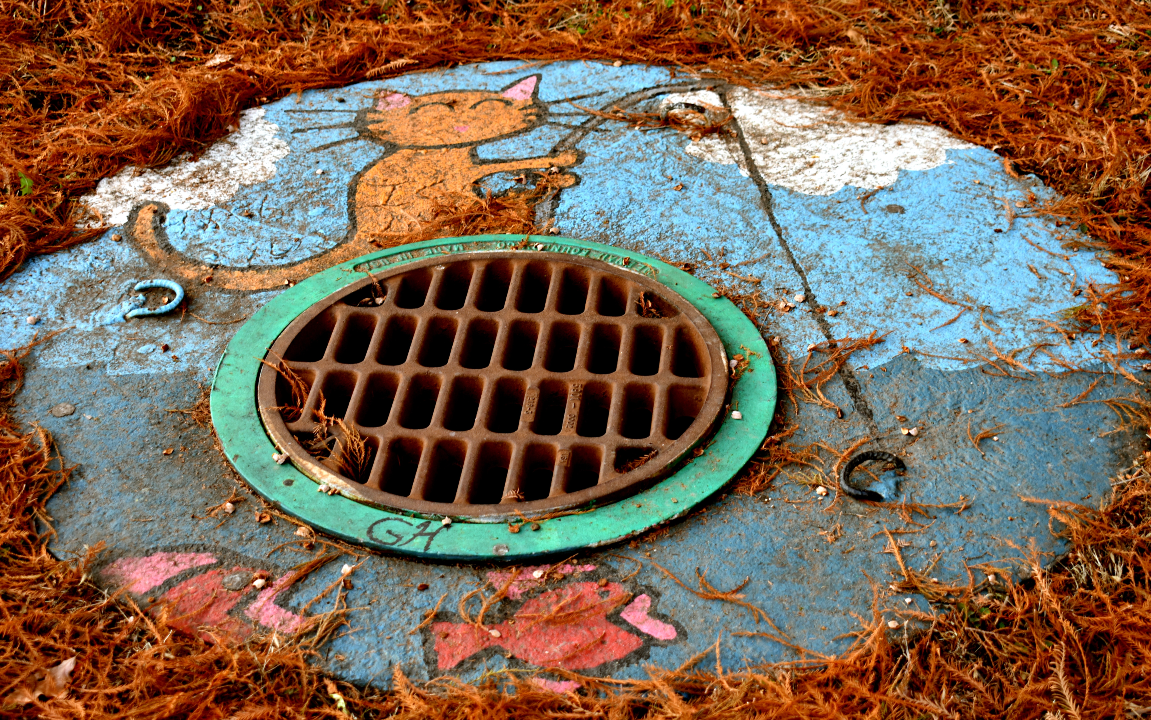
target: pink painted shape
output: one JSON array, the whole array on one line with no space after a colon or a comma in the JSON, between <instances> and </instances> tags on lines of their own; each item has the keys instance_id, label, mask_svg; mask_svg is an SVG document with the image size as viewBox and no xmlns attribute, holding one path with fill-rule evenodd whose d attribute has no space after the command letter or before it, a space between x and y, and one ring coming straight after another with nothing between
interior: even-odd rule
<instances>
[{"instance_id":1,"label":"pink painted shape","mask_svg":"<svg viewBox=\"0 0 1151 720\"><path fill-rule=\"evenodd\" d=\"M169 579L191 568L217 563L215 556L209 553L192 553L160 552L146 557L121 558L104 570L102 574L124 586L132 593L141 594L159 586Z\"/></svg>"},{"instance_id":2,"label":"pink painted shape","mask_svg":"<svg viewBox=\"0 0 1151 720\"><path fill-rule=\"evenodd\" d=\"M579 682L568 680L561 681L542 678L532 678L531 682L541 688L560 694L573 691L582 686Z\"/></svg>"},{"instance_id":3,"label":"pink painted shape","mask_svg":"<svg viewBox=\"0 0 1151 720\"><path fill-rule=\"evenodd\" d=\"M620 617L641 631L655 638L666 641L675 639L678 635L674 626L652 618L648 615L652 605L652 600L647 594L640 594L620 613Z\"/></svg>"},{"instance_id":4,"label":"pink painted shape","mask_svg":"<svg viewBox=\"0 0 1151 720\"><path fill-rule=\"evenodd\" d=\"M520 599L527 591L544 585L544 578L533 578L533 572L554 570L564 575L570 575L576 572L589 572L594 570L597 566L589 564L575 566L569 563L555 568L550 565L530 566L521 568L518 578L507 588L507 595L513 599ZM514 573L514 570L490 571L487 576L490 583L497 588L502 587Z\"/></svg>"},{"instance_id":5,"label":"pink painted shape","mask_svg":"<svg viewBox=\"0 0 1151 720\"><path fill-rule=\"evenodd\" d=\"M531 98L536 87L538 79L536 76L530 76L522 80L505 90L502 94L504 97L519 101L524 101Z\"/></svg>"},{"instance_id":6,"label":"pink painted shape","mask_svg":"<svg viewBox=\"0 0 1151 720\"><path fill-rule=\"evenodd\" d=\"M472 655L490 647L500 647L513 656L539 667L557 667L569 670L584 670L624 658L644 645L641 638L616 626L606 616L627 598L627 591L617 583L609 583L602 588L595 582L573 582L559 588L549 590L525 602L515 614L514 621L488 625L481 629L469 624L444 622L433 624L431 629L439 670L450 670Z\"/></svg>"},{"instance_id":7,"label":"pink painted shape","mask_svg":"<svg viewBox=\"0 0 1151 720\"><path fill-rule=\"evenodd\" d=\"M162 596L161 603L152 607L150 613L159 614L165 606L169 612L169 622L173 627L211 642L221 639L229 643L240 643L252 634L251 626L229 614L233 607L253 588L250 584L237 591L230 591L223 586L223 577L234 572L251 572L249 568L235 567L229 570L219 568L211 570L180 583Z\"/></svg>"},{"instance_id":8,"label":"pink painted shape","mask_svg":"<svg viewBox=\"0 0 1151 720\"><path fill-rule=\"evenodd\" d=\"M376 109L380 111L389 111L405 107L411 104L411 98L406 95L399 93L392 93L380 97L377 104Z\"/></svg>"},{"instance_id":9,"label":"pink painted shape","mask_svg":"<svg viewBox=\"0 0 1151 720\"><path fill-rule=\"evenodd\" d=\"M459 133L465 133L470 129L470 125L458 125L454 126L454 130Z\"/></svg>"},{"instance_id":10,"label":"pink painted shape","mask_svg":"<svg viewBox=\"0 0 1151 720\"><path fill-rule=\"evenodd\" d=\"M294 634L307 622L301 617L276 605L275 601L278 595L288 584L289 576L283 576L271 586L259 592L256 598L245 610L245 615L262 625L287 634Z\"/></svg>"}]
</instances>

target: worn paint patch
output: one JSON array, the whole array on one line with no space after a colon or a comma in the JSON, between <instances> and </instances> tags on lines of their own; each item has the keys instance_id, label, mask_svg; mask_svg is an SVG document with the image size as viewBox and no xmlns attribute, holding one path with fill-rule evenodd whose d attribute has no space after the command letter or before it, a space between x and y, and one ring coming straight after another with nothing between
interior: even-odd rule
<instances>
[{"instance_id":1,"label":"worn paint patch","mask_svg":"<svg viewBox=\"0 0 1151 720\"><path fill-rule=\"evenodd\" d=\"M185 553L159 552L146 557L128 557L117 560L104 571L106 575L132 593L145 593L181 573L192 568L217 563L215 556L210 553Z\"/></svg>"},{"instance_id":2,"label":"worn paint patch","mask_svg":"<svg viewBox=\"0 0 1151 720\"><path fill-rule=\"evenodd\" d=\"M305 620L299 615L284 609L276 604L276 600L290 583L290 576L283 576L274 582L271 587L259 591L258 595L245 611L245 615L261 625L286 634L294 634L304 626Z\"/></svg>"},{"instance_id":3,"label":"worn paint patch","mask_svg":"<svg viewBox=\"0 0 1151 720\"><path fill-rule=\"evenodd\" d=\"M291 583L291 576L285 574L273 580L275 572L248 564L231 564L231 553L159 551L142 556L121 558L104 567L98 574L104 581L132 593L154 616L165 612L174 628L210 641L243 642L259 627L291 635L308 625L305 618L276 604ZM255 588L253 581L256 577L266 578L270 585L262 589ZM145 599L144 595L153 593L158 596Z\"/></svg>"},{"instance_id":4,"label":"worn paint patch","mask_svg":"<svg viewBox=\"0 0 1151 720\"><path fill-rule=\"evenodd\" d=\"M126 222L132 209L142 201L152 200L164 203L171 208L189 210L208 208L229 201L242 186L249 186L272 178L276 172L276 162L288 155L290 148L278 135L279 127L265 119L266 108L252 108L241 113L238 131L214 144L197 160L185 155L164 168L143 170L133 167L126 168L114 176L101 180L94 193L81 199L93 216L91 225L120 225Z\"/></svg>"}]
</instances>

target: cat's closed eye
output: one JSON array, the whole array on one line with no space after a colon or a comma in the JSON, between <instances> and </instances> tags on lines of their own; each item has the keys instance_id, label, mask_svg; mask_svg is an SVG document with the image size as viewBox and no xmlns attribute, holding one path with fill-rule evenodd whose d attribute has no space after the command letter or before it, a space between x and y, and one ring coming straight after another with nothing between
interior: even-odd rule
<instances>
[{"instance_id":1,"label":"cat's closed eye","mask_svg":"<svg viewBox=\"0 0 1151 720\"><path fill-rule=\"evenodd\" d=\"M472 104L469 109L475 109L483 104L492 102L504 105L509 105L513 104L509 100L501 98L484 98Z\"/></svg>"},{"instance_id":2,"label":"cat's closed eye","mask_svg":"<svg viewBox=\"0 0 1151 720\"><path fill-rule=\"evenodd\" d=\"M420 104L413 106L409 112L411 114L415 114L419 111L432 107L445 107L454 113L457 102L458 101L453 100L445 102L433 101Z\"/></svg>"}]
</instances>

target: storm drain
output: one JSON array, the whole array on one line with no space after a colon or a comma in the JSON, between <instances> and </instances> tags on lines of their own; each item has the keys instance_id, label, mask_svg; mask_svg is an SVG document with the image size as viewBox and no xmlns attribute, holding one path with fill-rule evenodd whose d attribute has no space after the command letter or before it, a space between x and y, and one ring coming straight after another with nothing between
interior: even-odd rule
<instances>
[{"instance_id":1,"label":"storm drain","mask_svg":"<svg viewBox=\"0 0 1151 720\"><path fill-rule=\"evenodd\" d=\"M723 347L713 327L696 308L666 286L643 275L599 260L559 253L503 251L434 256L364 277L318 302L299 315L273 343L258 380L258 404L265 426L280 450L300 469L320 483L334 475L354 485L362 500L386 508L442 515L481 517L547 513L616 500L640 491L672 472L687 453L715 428L725 401L728 375Z\"/></svg>"}]
</instances>

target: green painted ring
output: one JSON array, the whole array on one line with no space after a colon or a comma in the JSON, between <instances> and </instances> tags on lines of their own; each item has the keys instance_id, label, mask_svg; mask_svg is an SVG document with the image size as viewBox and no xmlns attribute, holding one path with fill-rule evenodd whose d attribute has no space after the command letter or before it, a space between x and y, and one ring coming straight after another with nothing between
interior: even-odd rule
<instances>
[{"instance_id":1,"label":"green painted ring","mask_svg":"<svg viewBox=\"0 0 1151 720\"><path fill-rule=\"evenodd\" d=\"M274 298L251 316L230 341L218 365L211 392L211 418L227 458L258 493L286 513L311 526L345 540L377 549L430 559L458 561L513 560L566 553L623 540L684 515L719 490L738 473L764 441L776 404L776 375L765 342L751 322L727 298L715 298L711 286L670 265L627 250L570 238L530 236L524 252L544 251L586 256L632 270L644 268L695 306L711 322L730 357L743 352L750 364L732 389L731 406L742 412L742 420L724 419L704 451L661 482L629 498L579 513L539 520L539 530L510 533L506 525L454 519L448 526L437 520L378 508L341 496L317 492L317 483L290 464L279 465L272 459L277 450L259 418L255 391L263 357L281 332L306 308L362 277L362 266L374 270L394 267L435 255L524 248L524 235L484 235L470 237L439 239L380 251L341 264L314 275Z\"/></svg>"}]
</instances>

